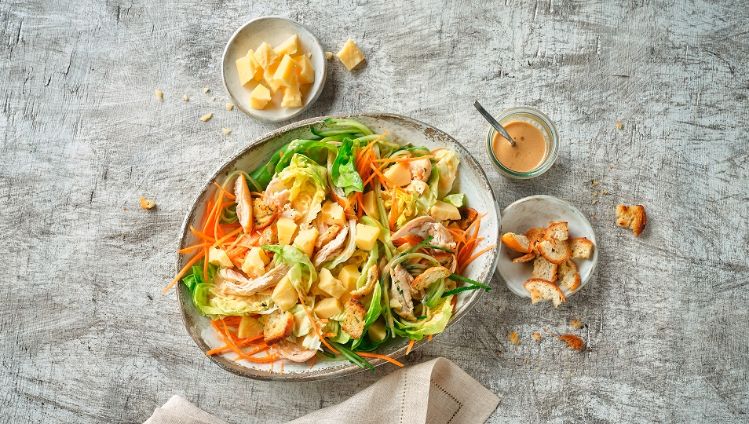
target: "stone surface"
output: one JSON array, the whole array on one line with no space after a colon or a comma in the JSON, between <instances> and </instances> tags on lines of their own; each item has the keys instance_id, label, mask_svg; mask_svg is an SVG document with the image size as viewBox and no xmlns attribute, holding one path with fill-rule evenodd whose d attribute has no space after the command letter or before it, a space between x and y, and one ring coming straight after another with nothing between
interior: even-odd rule
<instances>
[{"instance_id":1,"label":"stone surface","mask_svg":"<svg viewBox=\"0 0 749 424\"><path fill-rule=\"evenodd\" d=\"M224 44L236 27L252 16L285 14L313 29L327 50L335 51L351 36L367 55L367 65L351 74L334 62L322 98L300 119L335 112L382 111L404 114L434 124L462 141L490 172L502 207L528 194L552 194L571 201L593 220L601 248L595 280L558 311L517 298L495 276L494 289L465 319L409 358L409 364L439 355L452 359L503 399L489 422L632 422L746 422L749 411L748 281L749 121L749 8L744 1L429 2L395 5L391 1L344 2L124 2L116 1L7 1L0 3L0 84L3 104L0 114L0 233L3 238L0 293L0 422L140 422L176 392L232 423L280 422L341 401L392 369L347 379L301 384L256 382L227 374L202 356L182 327L175 297L159 293L173 272L178 226L203 180L226 158L275 126L257 123L236 111L228 112L218 66ZM544 110L557 124L563 144L558 162L545 176L529 182L509 182L494 172L482 145L488 127L470 105L476 98L493 111L525 104ZM650 216L648 229L639 240L613 225L615 203L644 203ZM553 335L570 331L583 335L590 347L583 354L570 351ZM137 205L141 195L157 200L157 209L145 212ZM573 317L587 324L579 331L566 324ZM520 346L507 341L511 330L520 334ZM205 124L198 118L210 111L215 117ZM530 337L537 330L545 336L539 344ZM163 103L153 94L163 89Z\"/></svg>"}]
</instances>

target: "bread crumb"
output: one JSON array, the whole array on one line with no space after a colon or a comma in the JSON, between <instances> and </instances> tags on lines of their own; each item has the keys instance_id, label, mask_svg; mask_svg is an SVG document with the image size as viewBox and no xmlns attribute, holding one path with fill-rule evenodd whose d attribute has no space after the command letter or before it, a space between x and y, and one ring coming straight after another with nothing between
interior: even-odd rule
<instances>
[{"instance_id":1,"label":"bread crumb","mask_svg":"<svg viewBox=\"0 0 749 424\"><path fill-rule=\"evenodd\" d=\"M235 105L232 103L226 103L225 107L227 111L232 111L234 109Z\"/></svg>"},{"instance_id":2,"label":"bread crumb","mask_svg":"<svg viewBox=\"0 0 749 424\"><path fill-rule=\"evenodd\" d=\"M225 136L229 136L227 135L231 134L232 130L233 129L227 128L222 128L222 131Z\"/></svg>"},{"instance_id":3,"label":"bread crumb","mask_svg":"<svg viewBox=\"0 0 749 424\"><path fill-rule=\"evenodd\" d=\"M509 333L508 334L508 340L513 344L517 346L518 345L520 345L520 337L518 333L514 331L513 331Z\"/></svg>"},{"instance_id":4,"label":"bread crumb","mask_svg":"<svg viewBox=\"0 0 749 424\"><path fill-rule=\"evenodd\" d=\"M576 319L571 319L573 320L570 320L569 324L572 328L579 329L583 328L585 324L580 320Z\"/></svg>"},{"instance_id":5,"label":"bread crumb","mask_svg":"<svg viewBox=\"0 0 749 424\"><path fill-rule=\"evenodd\" d=\"M538 332L533 332L531 336L536 342L540 342L542 340L542 336L540 332L536 331Z\"/></svg>"},{"instance_id":6,"label":"bread crumb","mask_svg":"<svg viewBox=\"0 0 749 424\"><path fill-rule=\"evenodd\" d=\"M334 54L332 52L328 51L327 51L324 53L326 61L327 60L331 60L333 58Z\"/></svg>"},{"instance_id":7,"label":"bread crumb","mask_svg":"<svg viewBox=\"0 0 749 424\"><path fill-rule=\"evenodd\" d=\"M205 86L202 90L204 94L206 94L210 92L210 88L206 87Z\"/></svg>"},{"instance_id":8,"label":"bread crumb","mask_svg":"<svg viewBox=\"0 0 749 424\"><path fill-rule=\"evenodd\" d=\"M150 210L156 207L156 203L154 200L148 199L142 196L141 196L139 200L140 207L145 210Z\"/></svg>"},{"instance_id":9,"label":"bread crumb","mask_svg":"<svg viewBox=\"0 0 749 424\"><path fill-rule=\"evenodd\" d=\"M163 102L164 97L164 93L163 91L159 89L155 89L154 94L154 95L158 100Z\"/></svg>"},{"instance_id":10,"label":"bread crumb","mask_svg":"<svg viewBox=\"0 0 749 424\"><path fill-rule=\"evenodd\" d=\"M598 199L593 199L591 202L592 205L594 205L598 203Z\"/></svg>"},{"instance_id":11,"label":"bread crumb","mask_svg":"<svg viewBox=\"0 0 749 424\"><path fill-rule=\"evenodd\" d=\"M212 119L213 115L213 113L206 113L199 118L202 122L206 122Z\"/></svg>"},{"instance_id":12,"label":"bread crumb","mask_svg":"<svg viewBox=\"0 0 749 424\"><path fill-rule=\"evenodd\" d=\"M616 224L621 227L628 228L632 230L635 236L639 236L644 229L647 223L647 215L643 205L628 205L620 204L616 206Z\"/></svg>"},{"instance_id":13,"label":"bread crumb","mask_svg":"<svg viewBox=\"0 0 749 424\"><path fill-rule=\"evenodd\" d=\"M591 186L594 187L598 185L599 185L600 181L595 179L592 179L591 182Z\"/></svg>"},{"instance_id":14,"label":"bread crumb","mask_svg":"<svg viewBox=\"0 0 749 424\"><path fill-rule=\"evenodd\" d=\"M622 130L623 128L623 124L621 120L616 120L615 124L615 128L618 130Z\"/></svg>"},{"instance_id":15,"label":"bread crumb","mask_svg":"<svg viewBox=\"0 0 749 424\"><path fill-rule=\"evenodd\" d=\"M191 99L186 95L184 95L183 94L182 99L184 102L187 102Z\"/></svg>"},{"instance_id":16,"label":"bread crumb","mask_svg":"<svg viewBox=\"0 0 749 424\"><path fill-rule=\"evenodd\" d=\"M560 340L564 341L567 345L569 349L577 351L583 351L586 347L585 343L582 338L576 335L567 333L569 334L563 334L559 336Z\"/></svg>"}]
</instances>

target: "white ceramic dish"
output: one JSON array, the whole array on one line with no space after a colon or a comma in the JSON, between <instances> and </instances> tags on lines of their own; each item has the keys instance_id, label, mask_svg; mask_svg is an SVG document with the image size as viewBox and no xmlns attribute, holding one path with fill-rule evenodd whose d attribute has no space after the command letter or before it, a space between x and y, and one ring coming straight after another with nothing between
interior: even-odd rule
<instances>
[{"instance_id":1,"label":"white ceramic dish","mask_svg":"<svg viewBox=\"0 0 749 424\"><path fill-rule=\"evenodd\" d=\"M545 195L535 195L518 200L505 208L502 213L501 233L511 232L523 234L532 227L546 227L550 221L568 221L570 237L586 237L595 243L592 258L585 260L575 260L581 277L581 283L577 290L568 294L569 297L587 285L596 267L598 258L598 246L593 228L587 218L573 205L556 197ZM530 297L528 291L523 287L523 283L531 277L532 265L512 263L510 256L503 252L498 259L498 271L510 290L517 295L523 297Z\"/></svg>"},{"instance_id":2,"label":"white ceramic dish","mask_svg":"<svg viewBox=\"0 0 749 424\"><path fill-rule=\"evenodd\" d=\"M465 194L469 206L486 214L482 220L479 235L485 239L477 248L492 245L496 247L478 258L468 266L464 272L465 277L490 284L499 254L499 240L500 218L495 197L484 171L467 150L449 135L427 124L402 116L390 114L362 114L345 117L357 119L378 133L388 132L394 141L403 144L408 143L433 149L441 147L451 148L459 154L461 162L454 189ZM319 123L327 117L319 117L295 123L278 129L249 145L245 150L230 158L207 180L191 207L182 224L180 248L196 243L196 239L189 230L190 225L198 225L204 215L206 202L215 195L213 181L221 180L234 169L252 170L264 163L278 148L294 139L311 137L310 125ZM286 363L281 371L279 365L249 363L243 360L238 361L222 355L209 357L218 365L235 374L262 380L316 380L346 375L359 372L360 368L341 358L326 361L322 358L313 366L302 364ZM207 318L201 315L194 306L189 289L179 283L178 291L183 320L187 331L202 351L223 345ZM458 295L455 311L445 331L468 312L483 294L483 290L464 291ZM405 355L408 342L404 339L395 339L378 348L378 352L397 358ZM177 269L181 269L190 256L177 255ZM370 361L374 366L382 365L384 361L376 359ZM425 339L416 343L417 348L424 343Z\"/></svg>"},{"instance_id":3,"label":"white ceramic dish","mask_svg":"<svg viewBox=\"0 0 749 424\"><path fill-rule=\"evenodd\" d=\"M327 72L327 62L325 58L323 49L316 37L302 25L283 17L269 16L253 19L241 26L232 36L225 47L222 62L222 75L224 85L229 95L240 110L252 117L265 122L278 122L288 120L302 113L317 100L325 84ZM278 45L294 34L298 34L304 51L310 53L315 72L315 81L307 89L302 91L303 101L303 106L299 108L284 108L280 106L280 93L275 94L273 100L274 106L261 110L251 108L249 100L251 90L241 85L235 63L237 59L247 54L249 49L255 49L264 41L274 46Z\"/></svg>"}]
</instances>

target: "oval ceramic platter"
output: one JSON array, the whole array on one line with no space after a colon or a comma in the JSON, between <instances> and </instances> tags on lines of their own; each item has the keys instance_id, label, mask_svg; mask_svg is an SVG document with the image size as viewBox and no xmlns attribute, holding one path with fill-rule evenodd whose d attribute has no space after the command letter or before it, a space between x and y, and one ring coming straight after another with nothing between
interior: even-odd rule
<instances>
[{"instance_id":1,"label":"oval ceramic platter","mask_svg":"<svg viewBox=\"0 0 749 424\"><path fill-rule=\"evenodd\" d=\"M378 133L387 132L395 142L402 144L410 143L433 149L443 147L453 149L459 154L461 161L454 190L465 193L468 205L485 215L481 222L480 235L484 239L477 249L492 245L496 246L471 263L464 272L466 276L475 280L490 283L501 248L499 242L500 218L494 194L483 170L463 146L447 134L429 125L403 116L388 114L345 115L360 121ZM230 172L236 169L251 171L265 162L278 148L294 139L310 137L309 126L329 117L320 117L299 122L279 129L265 136L225 163L206 183L192 206L182 225L180 247L184 247L197 242L189 230L189 225L196 225L203 217L206 202L216 193L211 181L222 180ZM329 359L318 354L319 360L313 366L285 362L283 368L278 364L257 364L231 358L233 354L209 357L220 366L235 374L262 380L315 380L342 376L357 372L362 369L341 358ZM188 332L203 352L223 344L211 326L209 319L201 315L192 302L189 291L183 284L179 284L178 293L184 323ZM482 294L482 290L460 292L454 314L448 328L469 311ZM407 339L395 339L379 348L378 352L397 358L405 355ZM177 269L181 268L190 257L178 256ZM375 366L384 364L381 359L369 360Z\"/></svg>"}]
</instances>

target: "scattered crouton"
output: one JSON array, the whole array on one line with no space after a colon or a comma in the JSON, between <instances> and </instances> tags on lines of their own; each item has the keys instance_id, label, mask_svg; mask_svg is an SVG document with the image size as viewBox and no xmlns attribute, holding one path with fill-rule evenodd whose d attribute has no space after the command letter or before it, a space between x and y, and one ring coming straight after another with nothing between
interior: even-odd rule
<instances>
[{"instance_id":1,"label":"scattered crouton","mask_svg":"<svg viewBox=\"0 0 749 424\"><path fill-rule=\"evenodd\" d=\"M584 340L578 336L573 334L562 334L558 338L566 343L569 349L577 351L583 351L586 347Z\"/></svg>"},{"instance_id":2,"label":"scattered crouton","mask_svg":"<svg viewBox=\"0 0 749 424\"><path fill-rule=\"evenodd\" d=\"M639 236L645 228L647 221L647 217L644 206L640 205L632 205L634 206L620 204L616 206L616 224L621 227L630 228L633 232L635 236Z\"/></svg>"},{"instance_id":3,"label":"scattered crouton","mask_svg":"<svg viewBox=\"0 0 749 424\"><path fill-rule=\"evenodd\" d=\"M207 122L211 120L213 116L213 113L207 113L198 118L203 122Z\"/></svg>"},{"instance_id":4,"label":"scattered crouton","mask_svg":"<svg viewBox=\"0 0 749 424\"><path fill-rule=\"evenodd\" d=\"M231 134L232 133L232 129L228 128L222 128L222 131L225 136L227 136Z\"/></svg>"},{"instance_id":5,"label":"scattered crouton","mask_svg":"<svg viewBox=\"0 0 749 424\"><path fill-rule=\"evenodd\" d=\"M510 232L509 232L502 235L501 239L504 244L509 248L515 251L523 253L530 253L530 247L528 237Z\"/></svg>"},{"instance_id":6,"label":"scattered crouton","mask_svg":"<svg viewBox=\"0 0 749 424\"><path fill-rule=\"evenodd\" d=\"M623 125L622 121L617 119L615 122L615 127L617 130L621 130L623 129Z\"/></svg>"},{"instance_id":7,"label":"scattered crouton","mask_svg":"<svg viewBox=\"0 0 749 424\"><path fill-rule=\"evenodd\" d=\"M577 266L574 261L568 260L559 266L559 278L558 283L561 290L567 295L568 295L574 292L580 287L581 279Z\"/></svg>"},{"instance_id":8,"label":"scattered crouton","mask_svg":"<svg viewBox=\"0 0 749 424\"><path fill-rule=\"evenodd\" d=\"M559 265L567 261L571 256L571 251L568 242L554 239L545 239L538 243L537 250L545 259L552 263Z\"/></svg>"},{"instance_id":9,"label":"scattered crouton","mask_svg":"<svg viewBox=\"0 0 749 424\"><path fill-rule=\"evenodd\" d=\"M190 100L189 96L185 95L184 96L183 94L182 99L184 102L188 102Z\"/></svg>"},{"instance_id":10,"label":"scattered crouton","mask_svg":"<svg viewBox=\"0 0 749 424\"><path fill-rule=\"evenodd\" d=\"M535 251L538 242L542 239L544 232L544 228L538 227L534 227L526 231L526 236L528 238L531 251Z\"/></svg>"},{"instance_id":11,"label":"scattered crouton","mask_svg":"<svg viewBox=\"0 0 749 424\"><path fill-rule=\"evenodd\" d=\"M532 277L546 280L552 282L556 282L558 275L558 268L559 266L548 261L544 257L540 256L536 257L533 263Z\"/></svg>"},{"instance_id":12,"label":"scattered crouton","mask_svg":"<svg viewBox=\"0 0 749 424\"><path fill-rule=\"evenodd\" d=\"M552 222L549 224L544 232L544 237L562 241L568 240L569 231L568 233L568 223L564 221L558 221L556 222Z\"/></svg>"},{"instance_id":13,"label":"scattered crouton","mask_svg":"<svg viewBox=\"0 0 749 424\"><path fill-rule=\"evenodd\" d=\"M581 320L577 319L571 319L569 322L570 327L577 329L582 329L584 326L585 325Z\"/></svg>"},{"instance_id":14,"label":"scattered crouton","mask_svg":"<svg viewBox=\"0 0 749 424\"><path fill-rule=\"evenodd\" d=\"M146 198L142 196L141 196L139 200L140 207L145 210L150 210L156 207L156 203L154 200Z\"/></svg>"},{"instance_id":15,"label":"scattered crouton","mask_svg":"<svg viewBox=\"0 0 749 424\"><path fill-rule=\"evenodd\" d=\"M366 310L357 298L351 297L344 307L345 317L341 325L342 329L354 339L357 339L361 337L363 332L365 323L364 319L366 312Z\"/></svg>"},{"instance_id":16,"label":"scattered crouton","mask_svg":"<svg viewBox=\"0 0 749 424\"><path fill-rule=\"evenodd\" d=\"M326 60L331 60L333 58L334 54L332 52L326 51L324 54Z\"/></svg>"},{"instance_id":17,"label":"scattered crouton","mask_svg":"<svg viewBox=\"0 0 749 424\"><path fill-rule=\"evenodd\" d=\"M233 110L235 106L233 103L226 103L225 108L228 111L233 111Z\"/></svg>"},{"instance_id":18,"label":"scattered crouton","mask_svg":"<svg viewBox=\"0 0 749 424\"><path fill-rule=\"evenodd\" d=\"M536 331L531 334L531 338L532 337L534 341L539 342L541 341L543 337L542 336L540 332Z\"/></svg>"},{"instance_id":19,"label":"scattered crouton","mask_svg":"<svg viewBox=\"0 0 749 424\"><path fill-rule=\"evenodd\" d=\"M264 341L269 344L276 342L287 337L292 331L294 324L294 320L293 315L289 312L275 311L266 317L263 329Z\"/></svg>"},{"instance_id":20,"label":"scattered crouton","mask_svg":"<svg viewBox=\"0 0 749 424\"><path fill-rule=\"evenodd\" d=\"M208 87L204 87L202 90L202 91L204 94L208 94L210 92L210 88Z\"/></svg>"},{"instance_id":21,"label":"scattered crouton","mask_svg":"<svg viewBox=\"0 0 749 424\"><path fill-rule=\"evenodd\" d=\"M535 278L531 278L524 283L524 287L529 291L531 298L532 304L534 304L545 301L552 301L553 305L556 307L567 300L564 294L557 285L552 282L546 280Z\"/></svg>"},{"instance_id":22,"label":"scattered crouton","mask_svg":"<svg viewBox=\"0 0 749 424\"><path fill-rule=\"evenodd\" d=\"M154 94L154 95L157 99L158 100L163 102L164 98L164 93L163 91L159 89L155 89Z\"/></svg>"},{"instance_id":23,"label":"scattered crouton","mask_svg":"<svg viewBox=\"0 0 749 424\"><path fill-rule=\"evenodd\" d=\"M511 331L507 336L509 341L514 345L520 345L521 342L519 334L515 331Z\"/></svg>"},{"instance_id":24,"label":"scattered crouton","mask_svg":"<svg viewBox=\"0 0 749 424\"><path fill-rule=\"evenodd\" d=\"M570 241L571 255L572 259L590 259L594 246L592 241L584 237L580 237L578 238L572 238Z\"/></svg>"}]
</instances>

